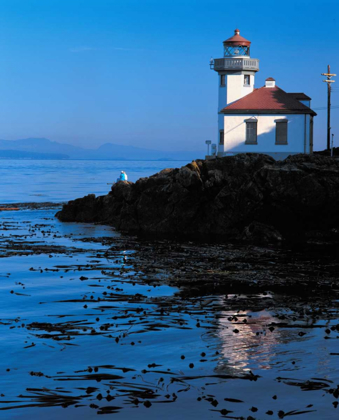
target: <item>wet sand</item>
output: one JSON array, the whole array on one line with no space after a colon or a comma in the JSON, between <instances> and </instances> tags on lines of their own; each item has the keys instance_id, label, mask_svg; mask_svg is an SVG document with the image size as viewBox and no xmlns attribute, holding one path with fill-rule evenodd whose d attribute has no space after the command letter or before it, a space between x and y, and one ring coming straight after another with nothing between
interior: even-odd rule
<instances>
[{"instance_id":1,"label":"wet sand","mask_svg":"<svg viewBox=\"0 0 339 420\"><path fill-rule=\"evenodd\" d=\"M338 415L339 379L339 313L338 252L332 245L311 243L302 252L289 248L277 249L235 245L184 243L144 240L118 234L108 226L62 223L53 217L57 209L42 205L37 208L20 205L18 211L0 211L0 340L1 362L0 417L19 419L47 418L52 419L96 418L98 414L111 414L120 419L207 419L211 418L252 419L287 418L295 416L306 419L336 419Z\"/></svg>"}]
</instances>

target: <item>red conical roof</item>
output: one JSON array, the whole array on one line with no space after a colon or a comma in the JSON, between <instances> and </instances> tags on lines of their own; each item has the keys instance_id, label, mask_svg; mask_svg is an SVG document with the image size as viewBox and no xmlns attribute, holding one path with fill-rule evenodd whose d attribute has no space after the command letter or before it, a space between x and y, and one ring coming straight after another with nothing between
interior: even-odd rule
<instances>
[{"instance_id":1,"label":"red conical roof","mask_svg":"<svg viewBox=\"0 0 339 420\"><path fill-rule=\"evenodd\" d=\"M235 35L230 38L224 41L223 43L230 46L250 46L251 42L240 35L240 33L239 29L235 29Z\"/></svg>"}]
</instances>

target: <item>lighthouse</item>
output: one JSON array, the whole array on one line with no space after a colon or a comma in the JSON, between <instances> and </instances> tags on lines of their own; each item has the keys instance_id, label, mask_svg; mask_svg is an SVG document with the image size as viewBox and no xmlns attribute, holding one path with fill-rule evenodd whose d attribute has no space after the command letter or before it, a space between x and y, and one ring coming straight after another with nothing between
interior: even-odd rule
<instances>
[{"instance_id":1,"label":"lighthouse","mask_svg":"<svg viewBox=\"0 0 339 420\"><path fill-rule=\"evenodd\" d=\"M278 87L274 78L268 76L263 87L255 88L255 76L259 68L259 60L250 56L251 42L240 35L240 30L236 29L233 36L223 41L223 49L224 53L222 58L211 59L210 66L218 75L218 133L217 144L212 144L212 154L206 157L210 158L229 156L240 153L260 153L267 154L277 159L283 159L292 154L313 152L313 117L317 114L310 108L311 98L303 93L288 93Z\"/></svg>"},{"instance_id":2,"label":"lighthouse","mask_svg":"<svg viewBox=\"0 0 339 420\"><path fill-rule=\"evenodd\" d=\"M223 42L224 52L224 57L215 59L211 63L211 68L218 73L218 88L219 92L218 99L218 112L231 103L247 95L254 90L255 74L259 69L259 60L250 58L250 50L251 42L240 35L239 29L236 29L233 36Z\"/></svg>"}]
</instances>

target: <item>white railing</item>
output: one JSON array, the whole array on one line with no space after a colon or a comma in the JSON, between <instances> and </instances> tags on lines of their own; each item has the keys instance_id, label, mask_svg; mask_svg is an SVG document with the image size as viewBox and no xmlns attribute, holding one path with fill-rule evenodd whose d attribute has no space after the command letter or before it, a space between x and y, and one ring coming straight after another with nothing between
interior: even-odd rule
<instances>
[{"instance_id":1,"label":"white railing","mask_svg":"<svg viewBox=\"0 0 339 420\"><path fill-rule=\"evenodd\" d=\"M257 59L243 58L220 58L218 59L214 59L212 68L216 71L225 70L247 70L258 71L259 69L259 60Z\"/></svg>"}]
</instances>

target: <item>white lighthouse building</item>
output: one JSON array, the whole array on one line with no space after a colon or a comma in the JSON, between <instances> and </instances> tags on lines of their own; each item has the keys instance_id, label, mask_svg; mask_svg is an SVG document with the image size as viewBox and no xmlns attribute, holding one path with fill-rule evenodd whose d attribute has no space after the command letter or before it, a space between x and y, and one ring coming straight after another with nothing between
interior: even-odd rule
<instances>
[{"instance_id":1,"label":"white lighthouse building","mask_svg":"<svg viewBox=\"0 0 339 420\"><path fill-rule=\"evenodd\" d=\"M259 69L259 60L250 57L250 50L251 42L239 35L240 31L236 28L234 36L223 42L225 57L211 60L211 68L218 73L218 132L217 145L212 148L212 154L207 157L227 156L239 153L262 153L270 155L277 159L283 159L292 154L313 152L313 118L316 114L310 107L311 98L303 93L288 93L279 88L273 78L267 78L263 87L255 88L255 76Z\"/></svg>"}]
</instances>

